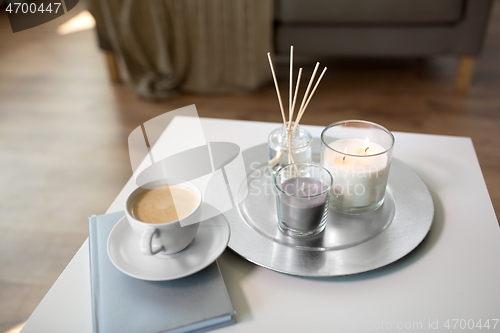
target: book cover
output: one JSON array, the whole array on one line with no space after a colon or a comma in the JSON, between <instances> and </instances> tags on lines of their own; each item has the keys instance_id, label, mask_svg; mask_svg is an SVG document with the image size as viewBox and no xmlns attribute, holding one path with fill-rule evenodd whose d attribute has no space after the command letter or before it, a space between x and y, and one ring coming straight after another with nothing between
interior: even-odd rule
<instances>
[{"instance_id":1,"label":"book cover","mask_svg":"<svg viewBox=\"0 0 500 333\"><path fill-rule=\"evenodd\" d=\"M199 272L187 277L175 280L155 282L136 279L122 273L111 263L107 253L107 239L114 225L124 216L124 212L89 217L89 238L91 289L93 320L93 329L95 333L119 332L124 333L191 332L205 331L235 323L235 312L218 266L217 261Z\"/></svg>"}]
</instances>

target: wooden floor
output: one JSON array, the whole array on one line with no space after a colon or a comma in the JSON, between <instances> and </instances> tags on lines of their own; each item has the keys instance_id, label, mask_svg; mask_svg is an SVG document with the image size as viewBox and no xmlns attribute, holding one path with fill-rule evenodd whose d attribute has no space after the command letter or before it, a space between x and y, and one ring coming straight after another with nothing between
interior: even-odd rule
<instances>
[{"instance_id":1,"label":"wooden floor","mask_svg":"<svg viewBox=\"0 0 500 333\"><path fill-rule=\"evenodd\" d=\"M55 28L65 20L65 16L42 26L15 34L11 31L4 11L0 15L0 190L0 333L26 320L60 274L87 236L87 216L104 213L131 174L127 148L127 137L131 130L152 117L177 108L195 103L201 116L210 117L279 122L281 118L274 89L270 86L258 92L233 95L180 95L164 102L154 103L141 100L126 86L113 86L108 79L104 56L98 49L93 32L87 31L61 36L54 34ZM462 96L453 93L452 89L456 59L444 58L425 60L330 60L329 70L309 107L303 123L323 126L342 119L355 118L370 120L384 125L391 130L472 137L495 209L500 212L500 0L496 0L483 54L477 61L474 78L468 95Z\"/></svg>"}]
</instances>

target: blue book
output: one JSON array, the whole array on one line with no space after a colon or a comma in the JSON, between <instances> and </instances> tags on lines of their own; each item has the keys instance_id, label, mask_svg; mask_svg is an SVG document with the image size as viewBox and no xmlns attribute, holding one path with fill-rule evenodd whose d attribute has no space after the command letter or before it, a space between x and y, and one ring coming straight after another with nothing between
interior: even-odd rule
<instances>
[{"instance_id":1,"label":"blue book","mask_svg":"<svg viewBox=\"0 0 500 333\"><path fill-rule=\"evenodd\" d=\"M107 239L114 225L124 216L124 212L89 217L89 237L91 290L94 333L147 333L170 332L196 332L205 331L229 325L235 323L235 312L218 266L217 261L201 271L190 276L175 280L156 282L141 280L130 277L117 269L111 262L107 253Z\"/></svg>"}]
</instances>

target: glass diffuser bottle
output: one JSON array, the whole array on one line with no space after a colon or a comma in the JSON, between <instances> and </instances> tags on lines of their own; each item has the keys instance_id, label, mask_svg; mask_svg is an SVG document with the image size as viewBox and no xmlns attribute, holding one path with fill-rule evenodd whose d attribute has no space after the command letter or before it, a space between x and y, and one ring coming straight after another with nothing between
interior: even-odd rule
<instances>
[{"instance_id":1,"label":"glass diffuser bottle","mask_svg":"<svg viewBox=\"0 0 500 333\"><path fill-rule=\"evenodd\" d=\"M295 123L293 121L289 130L288 126L283 125L279 128L271 132L268 138L269 150L269 166L275 171L282 167L292 163L312 163L312 148L311 148L313 139L311 134L297 125L294 130Z\"/></svg>"},{"instance_id":2,"label":"glass diffuser bottle","mask_svg":"<svg viewBox=\"0 0 500 333\"><path fill-rule=\"evenodd\" d=\"M289 164L296 163L312 163L312 135L308 132L298 126L327 68L324 68L315 84L313 85L314 80L319 67L319 62L317 62L310 79L302 100L300 104L296 104L303 68L299 69L295 89L293 89L293 46L290 47L290 73L288 102L289 106L288 113L288 121L284 108L270 53L267 54L275 86L281 113L283 120L283 126L271 132L268 138L269 152L269 167L274 171ZM295 106L298 106L295 122L293 122Z\"/></svg>"}]
</instances>

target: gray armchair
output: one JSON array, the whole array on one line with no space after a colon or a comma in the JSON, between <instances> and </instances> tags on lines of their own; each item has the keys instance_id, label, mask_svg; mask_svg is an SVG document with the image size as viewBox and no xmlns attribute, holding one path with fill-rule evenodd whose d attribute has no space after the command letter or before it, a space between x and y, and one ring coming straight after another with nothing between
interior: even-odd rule
<instances>
[{"instance_id":1,"label":"gray armchair","mask_svg":"<svg viewBox=\"0 0 500 333\"><path fill-rule=\"evenodd\" d=\"M275 48L278 54L288 54L290 45L294 45L296 54L331 56L361 56L428 57L442 55L450 55L460 57L455 86L459 90L467 90L473 73L474 60L481 50L493 0L309 0L275 0Z\"/></svg>"},{"instance_id":2,"label":"gray armchair","mask_svg":"<svg viewBox=\"0 0 500 333\"><path fill-rule=\"evenodd\" d=\"M241 76L246 83L249 76L255 76L251 87L257 86L270 77L264 53L271 48L269 40L274 39L274 51L279 54L288 55L290 45L295 45L295 54L299 56L424 57L444 55L457 56L459 60L455 84L456 90L467 91L472 76L475 58L480 54L493 0L291 0L201 1L169 0L147 3L164 8L163 12L151 11L124 11L125 5L143 3L118 0L86 0L96 19L100 46L106 53L111 76L115 82L119 80L115 57L118 52L120 38L128 42L127 32L134 31L141 36L141 43L137 42L134 47L128 47L128 52L135 52L134 48L143 47L144 58L153 58L157 56L144 46L145 41L162 41L173 53L172 43L157 37L161 35L182 34L185 38L172 39L183 41L188 37L187 30L194 27L200 31L220 27L218 33L205 33L206 36L221 36L226 34L234 39L220 39L228 43L225 47L220 47L206 39L205 55L200 54L201 59L210 54L217 59L225 59L244 64L259 64L251 69L244 67L250 73ZM215 70L199 65L198 69L207 72L204 77L213 81ZM151 13L155 13L159 26L165 21L166 31L152 26ZM123 13L127 13L134 26L123 22ZM271 8L274 3L274 29L271 28ZM107 20L100 9L111 7ZM191 9L179 12L171 9L184 6ZM114 31L114 43L110 43L109 28ZM242 24L226 24L231 19ZM248 16L246 20L239 19L243 15ZM175 65L171 70L180 71Z\"/></svg>"}]
</instances>

